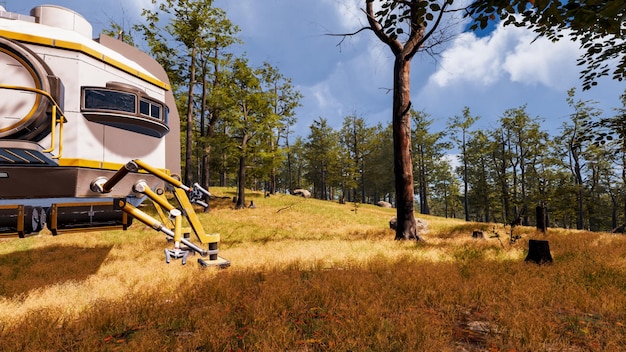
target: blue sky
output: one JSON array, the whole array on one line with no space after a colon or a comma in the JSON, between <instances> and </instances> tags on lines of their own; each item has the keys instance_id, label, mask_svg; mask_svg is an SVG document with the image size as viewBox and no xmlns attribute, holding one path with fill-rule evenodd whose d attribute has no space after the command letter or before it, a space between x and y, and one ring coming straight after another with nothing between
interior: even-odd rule
<instances>
[{"instance_id":1,"label":"blue sky","mask_svg":"<svg viewBox=\"0 0 626 352\"><path fill-rule=\"evenodd\" d=\"M225 9L230 20L241 28L240 37L245 44L233 49L240 53L245 53L252 65L260 65L266 60L287 76L305 97L297 113L298 121L292 130L298 135L307 136L311 122L319 117L327 118L332 126L339 129L346 115L361 116L371 125L381 122L385 124L391 121L392 56L388 48L378 41L371 32L365 31L347 39L338 47L339 39L327 34L352 32L365 25L364 0L215 0L213 5ZM493 128L504 110L526 105L529 115L546 120L542 125L554 135L571 112L565 101L569 87L577 87L579 99L596 101L606 115L614 115L614 108L620 107L620 97L626 87L626 83L604 79L590 91L582 92L576 60L580 53L577 43L566 41L552 43L542 39L532 42L535 36L524 29L496 26L489 32L479 35L463 32L467 24L462 22L450 27L456 38L448 42L436 60L425 54L418 54L412 61L412 102L414 108L429 113L434 120L433 130L443 130L449 117L460 114L467 105L473 114L481 116L476 128ZM141 8L152 5L150 0L48 0L44 1L22 0L5 0L4 5L8 11L27 13L32 7L45 3L68 7L84 16L94 26L94 37L112 21L128 26L141 20Z\"/></svg>"}]
</instances>

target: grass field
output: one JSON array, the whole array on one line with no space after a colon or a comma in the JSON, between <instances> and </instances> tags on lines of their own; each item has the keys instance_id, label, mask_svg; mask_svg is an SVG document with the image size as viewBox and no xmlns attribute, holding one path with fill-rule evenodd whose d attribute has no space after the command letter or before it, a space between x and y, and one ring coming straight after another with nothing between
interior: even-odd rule
<instances>
[{"instance_id":1,"label":"grass field","mask_svg":"<svg viewBox=\"0 0 626 352\"><path fill-rule=\"evenodd\" d=\"M340 204L285 195L266 197L252 191L246 200L254 200L256 209L234 210L228 198L211 203L211 213L199 215L206 231L221 233L220 255L233 263L229 269L202 269L192 257L184 267L177 260L167 265L164 260L165 236L136 221L128 231L108 231L54 235L46 233L24 239L10 238L0 240L0 351L626 351L626 235L550 229L546 235L529 228L516 227L514 234L522 237L512 245L508 241L510 228L418 215L429 224L423 242L396 241L387 223L396 211L363 204ZM549 240L554 263L541 266L525 262L529 239ZM214 188L212 194L232 198L234 190ZM472 239L472 230L483 230L486 239Z\"/></svg>"}]
</instances>

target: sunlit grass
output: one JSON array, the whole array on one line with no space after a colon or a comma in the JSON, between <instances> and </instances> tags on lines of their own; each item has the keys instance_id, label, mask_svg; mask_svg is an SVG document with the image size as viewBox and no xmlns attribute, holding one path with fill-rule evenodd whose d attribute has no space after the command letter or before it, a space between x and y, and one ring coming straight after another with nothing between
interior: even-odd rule
<instances>
[{"instance_id":1,"label":"sunlit grass","mask_svg":"<svg viewBox=\"0 0 626 352\"><path fill-rule=\"evenodd\" d=\"M91 351L111 350L286 351L619 351L626 349L626 236L551 229L545 235L532 228L515 227L514 234L522 237L513 243L509 242L510 227L417 215L429 223L422 242L396 241L387 223L396 211L363 204L343 204L283 195L267 197L251 191L246 202L255 201L256 209L233 210L233 189L211 189L221 199L211 202L211 213L199 215L207 232L221 233L220 255L232 262L230 269L202 269L192 257L184 267L177 261L165 265L162 248L170 246L163 235L136 221L129 230L63 234L53 237L48 232L27 239L0 239L0 350L58 350ZM529 239L548 239L555 263L541 266L524 262ZM474 239L471 235L474 230L484 231L484 239Z\"/></svg>"}]
</instances>

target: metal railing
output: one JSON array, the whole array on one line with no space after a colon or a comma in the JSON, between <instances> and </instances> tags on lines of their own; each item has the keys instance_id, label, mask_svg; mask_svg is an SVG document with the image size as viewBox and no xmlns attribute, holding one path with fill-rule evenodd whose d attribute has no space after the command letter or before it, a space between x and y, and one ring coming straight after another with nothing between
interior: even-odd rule
<instances>
[{"instance_id":1,"label":"metal railing","mask_svg":"<svg viewBox=\"0 0 626 352\"><path fill-rule=\"evenodd\" d=\"M50 93L46 92L46 91L35 88L20 86L15 86L3 84L0 84L0 89L5 89L31 92L43 96L48 99L51 105L51 124L50 128L51 130L50 135L51 139L49 148L43 150L44 153L52 153L56 148L56 125L59 124L59 131L58 136L59 140L58 154L52 157L54 159L58 159L62 157L63 151L63 126L66 121L65 116L61 108Z\"/></svg>"}]
</instances>

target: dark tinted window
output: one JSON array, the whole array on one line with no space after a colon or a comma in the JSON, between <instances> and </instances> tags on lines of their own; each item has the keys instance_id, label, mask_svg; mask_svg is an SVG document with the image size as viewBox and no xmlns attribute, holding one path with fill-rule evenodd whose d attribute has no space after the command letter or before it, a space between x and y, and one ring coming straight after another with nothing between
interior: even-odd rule
<instances>
[{"instance_id":1,"label":"dark tinted window","mask_svg":"<svg viewBox=\"0 0 626 352\"><path fill-rule=\"evenodd\" d=\"M149 102L144 100L140 100L140 113L144 115L148 115L149 117L150 108L150 104Z\"/></svg>"},{"instance_id":2,"label":"dark tinted window","mask_svg":"<svg viewBox=\"0 0 626 352\"><path fill-rule=\"evenodd\" d=\"M158 105L153 105L155 104L151 105L151 117L158 119L161 119L161 107Z\"/></svg>"},{"instance_id":3,"label":"dark tinted window","mask_svg":"<svg viewBox=\"0 0 626 352\"><path fill-rule=\"evenodd\" d=\"M133 94L116 91L95 89L85 89L85 109L96 109L109 110L122 111L130 113L136 113L136 96Z\"/></svg>"}]
</instances>

